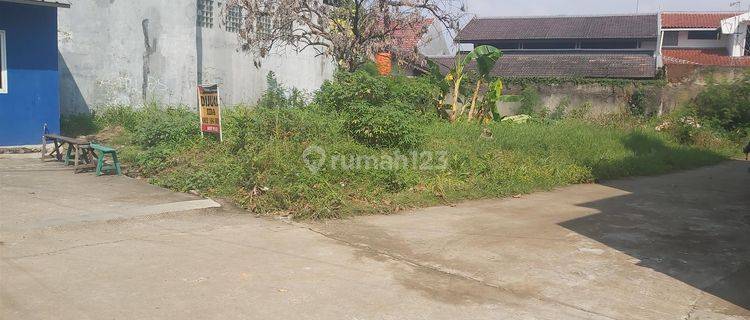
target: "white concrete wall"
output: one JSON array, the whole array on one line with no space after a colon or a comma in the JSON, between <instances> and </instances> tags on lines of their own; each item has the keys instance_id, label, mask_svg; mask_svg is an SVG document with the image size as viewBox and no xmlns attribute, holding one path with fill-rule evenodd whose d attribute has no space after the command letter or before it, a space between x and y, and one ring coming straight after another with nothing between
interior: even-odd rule
<instances>
[{"instance_id":1,"label":"white concrete wall","mask_svg":"<svg viewBox=\"0 0 750 320\"><path fill-rule=\"evenodd\" d=\"M240 51L236 34L225 31L221 25L220 8L214 8L214 27L210 29L196 27L197 0L72 0L71 8L59 11L59 29L61 84L61 111L65 114L85 112L104 106L119 104L137 106L153 101L168 104L196 105L196 86L199 82L220 84L224 104L254 104L265 89L267 72L273 70L284 84L311 92L319 87L324 80L331 77L335 69L335 64L325 58L317 57L311 52L297 53L291 49L277 53L263 60L260 68L255 68L252 54ZM145 37L150 40L147 47Z\"/></svg>"},{"instance_id":2,"label":"white concrete wall","mask_svg":"<svg viewBox=\"0 0 750 320\"><path fill-rule=\"evenodd\" d=\"M729 36L722 34L719 40L708 40L688 39L688 31L679 31L678 36L678 46L664 46L664 48L670 49L683 48L698 49L721 48L725 48L728 42ZM669 31L667 28L663 31Z\"/></svg>"},{"instance_id":3,"label":"white concrete wall","mask_svg":"<svg viewBox=\"0 0 750 320\"><path fill-rule=\"evenodd\" d=\"M111 0L73 0L69 9L59 10L59 41L61 80L61 111L67 114L87 111L98 106L116 104L141 105L145 96L147 101L156 100L171 104L194 103L196 77L195 32L196 6L195 1ZM148 37L151 50L147 53L144 30Z\"/></svg>"},{"instance_id":4,"label":"white concrete wall","mask_svg":"<svg viewBox=\"0 0 750 320\"><path fill-rule=\"evenodd\" d=\"M334 63L330 59L322 57L315 57L313 50L298 53L291 47L281 48L265 58L260 59L251 53L240 50L237 34L228 32L219 26L212 28L201 28L198 32L198 39L199 81L206 84L220 84L222 101L225 105L246 104L255 104L266 88L266 77L269 71L273 71L281 82L288 87L293 87L311 93L322 85L323 81L332 77L335 67ZM255 65L254 61L259 61L259 68Z\"/></svg>"},{"instance_id":5,"label":"white concrete wall","mask_svg":"<svg viewBox=\"0 0 750 320\"><path fill-rule=\"evenodd\" d=\"M746 44L748 28L748 23L741 23L738 28L738 33L735 35L723 35L727 37L726 45L727 51L731 56L738 57L744 56Z\"/></svg>"}]
</instances>

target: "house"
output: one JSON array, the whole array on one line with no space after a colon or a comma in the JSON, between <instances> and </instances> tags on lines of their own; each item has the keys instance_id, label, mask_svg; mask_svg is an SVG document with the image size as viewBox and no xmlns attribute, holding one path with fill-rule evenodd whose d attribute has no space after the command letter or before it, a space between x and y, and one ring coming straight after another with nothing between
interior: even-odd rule
<instances>
[{"instance_id":1,"label":"house","mask_svg":"<svg viewBox=\"0 0 750 320\"><path fill-rule=\"evenodd\" d=\"M637 79L654 78L657 72L659 27L659 16L655 14L640 15L586 16L505 17L499 18L474 18L457 34L456 41L463 46L493 45L505 53L493 71L494 76L511 77L620 78ZM454 57L431 57L442 65L453 65Z\"/></svg>"},{"instance_id":2,"label":"house","mask_svg":"<svg viewBox=\"0 0 750 320\"><path fill-rule=\"evenodd\" d=\"M36 145L40 143L44 125L47 124L50 132L59 132L60 120L57 30L57 20L58 8L68 8L68 4L59 0L0 0L0 146Z\"/></svg>"},{"instance_id":3,"label":"house","mask_svg":"<svg viewBox=\"0 0 750 320\"><path fill-rule=\"evenodd\" d=\"M748 24L750 20L750 14L738 12L663 12L661 16L661 35L663 62L670 80L677 80L692 72L696 68L701 66L724 67L750 67L750 58Z\"/></svg>"}]
</instances>

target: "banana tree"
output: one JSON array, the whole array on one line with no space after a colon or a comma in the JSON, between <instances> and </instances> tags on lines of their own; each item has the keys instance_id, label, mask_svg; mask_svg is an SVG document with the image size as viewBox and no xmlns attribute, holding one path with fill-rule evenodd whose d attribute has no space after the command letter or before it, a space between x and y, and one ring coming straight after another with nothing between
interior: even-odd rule
<instances>
[{"instance_id":1,"label":"banana tree","mask_svg":"<svg viewBox=\"0 0 750 320\"><path fill-rule=\"evenodd\" d=\"M482 86L492 81L490 74L496 63L502 55L501 51L494 47L485 45L476 48L471 52L465 56L457 55L453 69L452 67L444 78L435 62L428 60L428 65L431 77L433 77L436 83L440 84L444 96L450 94L452 100L448 117L451 122L454 122L465 113L467 104L459 101L462 96L461 86L467 75L465 71L466 67L472 62L476 62L476 71L478 78L472 96L470 104L469 119L473 117L477 110L476 109ZM445 105L444 99L438 99L440 109Z\"/></svg>"},{"instance_id":2,"label":"banana tree","mask_svg":"<svg viewBox=\"0 0 750 320\"><path fill-rule=\"evenodd\" d=\"M494 68L496 63L502 56L502 51L492 46L484 45L476 48L466 56L466 61L476 61L476 66L477 80L471 101L470 109L468 115L468 121L471 121L475 116L477 109L477 103L482 86L486 83L490 83L492 80L491 72ZM502 81L500 84L500 94L502 94ZM463 109L459 114L463 114Z\"/></svg>"},{"instance_id":3,"label":"banana tree","mask_svg":"<svg viewBox=\"0 0 750 320\"><path fill-rule=\"evenodd\" d=\"M499 102L517 102L521 100L521 97L516 95L504 95L504 86L502 80L498 79L491 83L481 102L481 106L476 115L476 118L480 120L489 120L493 119L499 121L501 118L497 108Z\"/></svg>"}]
</instances>

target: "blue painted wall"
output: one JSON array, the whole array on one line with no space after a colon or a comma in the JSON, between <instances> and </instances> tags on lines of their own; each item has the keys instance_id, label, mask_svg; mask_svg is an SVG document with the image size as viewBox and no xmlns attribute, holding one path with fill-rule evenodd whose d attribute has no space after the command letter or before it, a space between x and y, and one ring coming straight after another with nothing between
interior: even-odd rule
<instances>
[{"instance_id":1,"label":"blue painted wall","mask_svg":"<svg viewBox=\"0 0 750 320\"><path fill-rule=\"evenodd\" d=\"M5 30L8 74L8 94L0 94L0 146L40 144L43 124L47 123L51 132L55 133L59 132L60 120L57 33L57 8L0 2L0 30Z\"/></svg>"}]
</instances>

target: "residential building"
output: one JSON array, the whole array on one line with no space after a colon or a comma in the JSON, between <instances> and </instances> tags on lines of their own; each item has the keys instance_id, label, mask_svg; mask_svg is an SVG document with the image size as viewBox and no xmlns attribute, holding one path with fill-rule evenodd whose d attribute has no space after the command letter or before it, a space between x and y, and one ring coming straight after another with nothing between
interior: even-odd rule
<instances>
[{"instance_id":1,"label":"residential building","mask_svg":"<svg viewBox=\"0 0 750 320\"><path fill-rule=\"evenodd\" d=\"M475 18L458 33L456 40L460 45L492 45L502 50L504 55L493 71L494 75L506 77L577 77L600 78L626 78L639 79L655 77L657 71L659 28L659 16L655 14L638 15L588 16L505 17L499 18ZM453 64L454 57L433 57L445 66Z\"/></svg>"},{"instance_id":2,"label":"residential building","mask_svg":"<svg viewBox=\"0 0 750 320\"><path fill-rule=\"evenodd\" d=\"M68 8L68 4L59 0L0 0L0 146L36 145L40 144L45 124L52 133L59 132L60 113L59 102L59 78L58 67L57 22L58 8Z\"/></svg>"},{"instance_id":3,"label":"residential building","mask_svg":"<svg viewBox=\"0 0 750 320\"><path fill-rule=\"evenodd\" d=\"M748 25L750 14L739 12L666 12L661 14L662 51L664 64L668 72L673 71L682 73L683 70L688 70L696 66L745 67L750 67L750 58Z\"/></svg>"}]
</instances>

